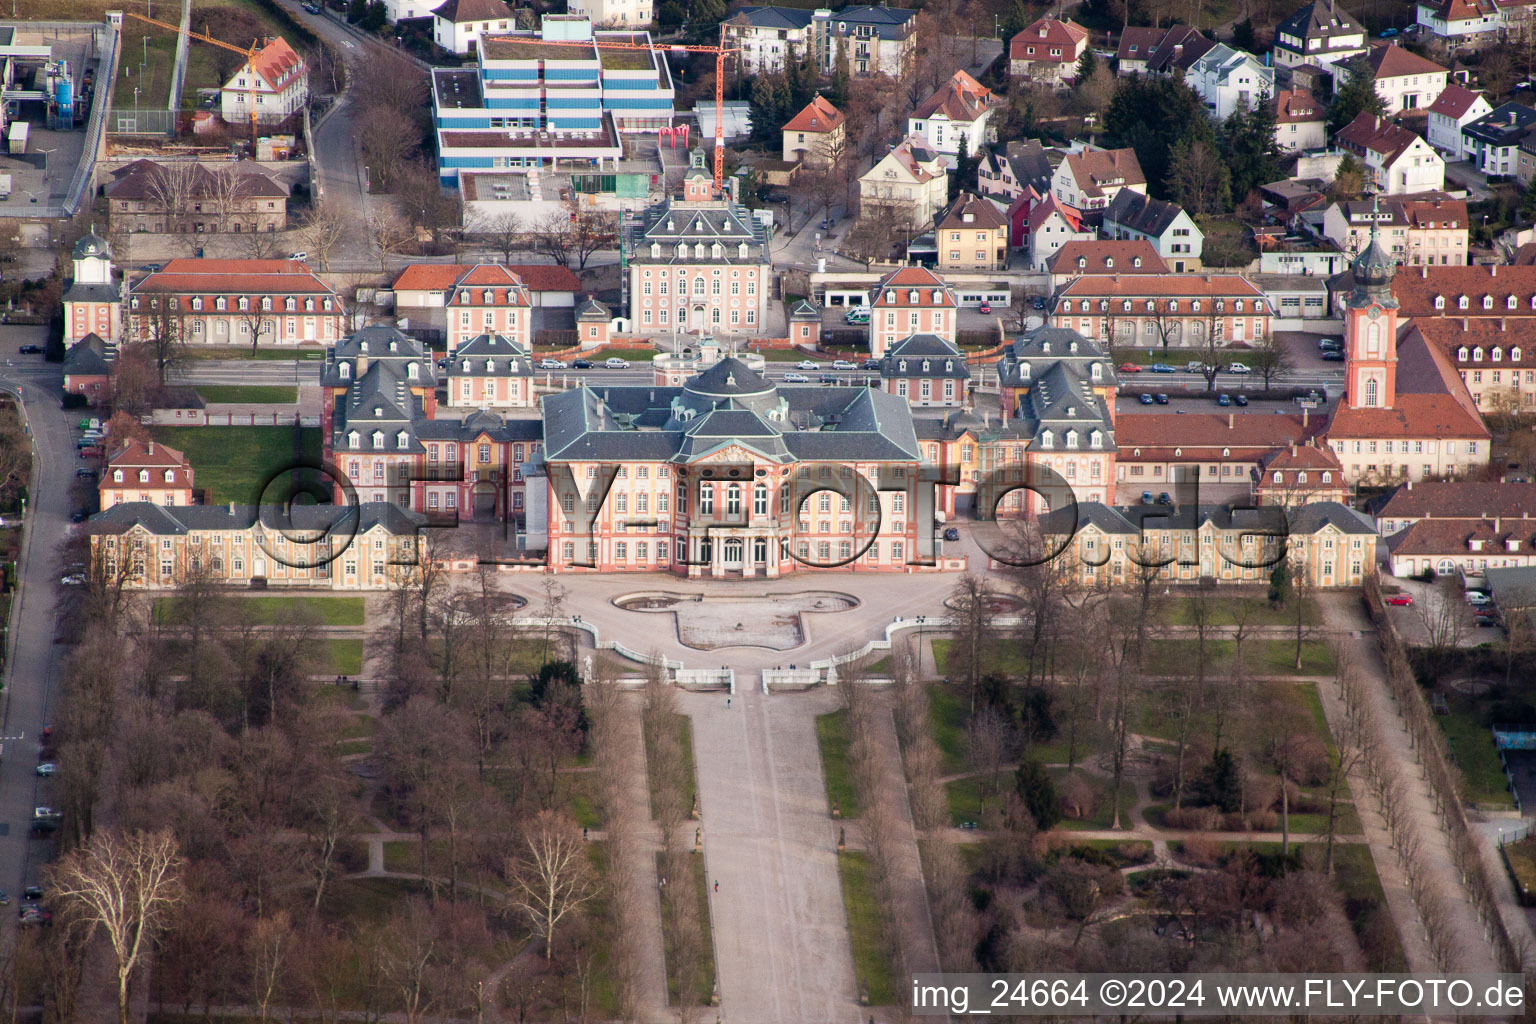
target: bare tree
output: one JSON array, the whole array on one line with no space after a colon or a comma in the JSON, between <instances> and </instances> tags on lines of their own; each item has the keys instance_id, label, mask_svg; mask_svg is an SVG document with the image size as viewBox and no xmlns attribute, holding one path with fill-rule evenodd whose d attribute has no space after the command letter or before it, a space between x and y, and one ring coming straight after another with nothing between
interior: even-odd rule
<instances>
[{"instance_id":1,"label":"bare tree","mask_svg":"<svg viewBox=\"0 0 1536 1024\"><path fill-rule=\"evenodd\" d=\"M1257 340L1248 354L1252 370L1261 376L1267 392L1273 380L1289 372L1293 367L1293 360L1288 349L1277 340L1272 331L1268 336Z\"/></svg>"},{"instance_id":2,"label":"bare tree","mask_svg":"<svg viewBox=\"0 0 1536 1024\"><path fill-rule=\"evenodd\" d=\"M157 165L155 171L147 176L146 187L150 200L164 211L163 230L168 233L174 233L180 230L180 219L189 211L198 180L198 165L189 161Z\"/></svg>"},{"instance_id":3,"label":"bare tree","mask_svg":"<svg viewBox=\"0 0 1536 1024\"><path fill-rule=\"evenodd\" d=\"M545 810L540 812L525 834L523 855L507 864L507 874L512 902L527 914L534 928L545 939L545 959L551 959L555 928L564 920L596 897L601 890L592 875L586 849L573 822L561 814Z\"/></svg>"},{"instance_id":4,"label":"bare tree","mask_svg":"<svg viewBox=\"0 0 1536 1024\"><path fill-rule=\"evenodd\" d=\"M538 222L534 229L534 248L562 267L584 269L593 252L613 245L617 237L617 224L611 216L601 211L573 201L566 204L566 209L553 211Z\"/></svg>"},{"instance_id":5,"label":"bare tree","mask_svg":"<svg viewBox=\"0 0 1536 1024\"><path fill-rule=\"evenodd\" d=\"M480 215L476 219L473 231L487 240L492 248L502 256L503 262L512 263L512 253L526 246L528 238L528 231L521 218L516 213L506 212L493 215Z\"/></svg>"},{"instance_id":6,"label":"bare tree","mask_svg":"<svg viewBox=\"0 0 1536 1024\"><path fill-rule=\"evenodd\" d=\"M1426 645L1434 653L1443 654L1459 646L1469 633L1468 615L1457 577L1448 576L1438 580L1433 588L1414 606L1423 629Z\"/></svg>"},{"instance_id":7,"label":"bare tree","mask_svg":"<svg viewBox=\"0 0 1536 1024\"><path fill-rule=\"evenodd\" d=\"M300 226L299 235L305 248L319 260L323 269L330 272L330 258L345 236L346 227L342 216L335 207L317 207L310 210Z\"/></svg>"},{"instance_id":8,"label":"bare tree","mask_svg":"<svg viewBox=\"0 0 1536 1024\"><path fill-rule=\"evenodd\" d=\"M387 257L401 252L412 240L411 233L407 225L392 214L385 212L372 216L368 224L370 239L378 251L381 273L388 272Z\"/></svg>"},{"instance_id":9,"label":"bare tree","mask_svg":"<svg viewBox=\"0 0 1536 1024\"><path fill-rule=\"evenodd\" d=\"M137 332L137 344L142 345L144 353L155 368L158 385L163 388L166 384L168 375L180 366L186 355L187 333L185 315L169 296L156 296L149 299L147 311L133 313Z\"/></svg>"},{"instance_id":10,"label":"bare tree","mask_svg":"<svg viewBox=\"0 0 1536 1024\"><path fill-rule=\"evenodd\" d=\"M182 861L175 838L169 830L126 833L105 830L95 833L81 848L66 855L52 869L53 888L59 901L78 905L92 926L104 930L116 961L118 1024L129 1024L131 978L145 960L165 913L182 899Z\"/></svg>"},{"instance_id":11,"label":"bare tree","mask_svg":"<svg viewBox=\"0 0 1536 1024\"><path fill-rule=\"evenodd\" d=\"M253 231L241 234L239 242L239 247L246 258L266 260L278 258L285 248L280 237L276 232Z\"/></svg>"},{"instance_id":12,"label":"bare tree","mask_svg":"<svg viewBox=\"0 0 1536 1024\"><path fill-rule=\"evenodd\" d=\"M243 307L239 307L234 318L243 333L248 334L250 341L252 355L256 352L263 335L268 335L267 341L275 343L277 339L278 317L271 307L271 299L257 296L250 296L236 301L243 302Z\"/></svg>"},{"instance_id":13,"label":"bare tree","mask_svg":"<svg viewBox=\"0 0 1536 1024\"><path fill-rule=\"evenodd\" d=\"M242 200L250 195L249 178L230 167L222 167L204 177L202 186L203 196L213 207L218 220L218 230L225 233L233 230ZM245 230L258 231L257 218L253 217L246 226Z\"/></svg>"},{"instance_id":14,"label":"bare tree","mask_svg":"<svg viewBox=\"0 0 1536 1024\"><path fill-rule=\"evenodd\" d=\"M995 596L986 577L967 573L954 584L948 602L953 612L951 619L951 637L946 674L952 678L960 677L968 689L970 714L975 714L979 684L993 658L997 639L995 623L996 615Z\"/></svg>"}]
</instances>

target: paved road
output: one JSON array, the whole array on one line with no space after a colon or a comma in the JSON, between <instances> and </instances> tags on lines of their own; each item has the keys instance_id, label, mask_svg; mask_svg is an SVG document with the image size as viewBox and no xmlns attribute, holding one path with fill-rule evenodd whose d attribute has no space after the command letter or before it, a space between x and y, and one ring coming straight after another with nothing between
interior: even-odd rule
<instances>
[{"instance_id":1,"label":"paved road","mask_svg":"<svg viewBox=\"0 0 1536 1024\"><path fill-rule=\"evenodd\" d=\"M20 568L21 574L14 628L17 639L13 660L7 669L3 729L3 755L0 759L0 888L17 895L22 885L38 883L48 844L29 842L28 829L34 806L48 803L47 782L35 776L37 741L52 706L61 650L52 643L55 630L54 606L58 574L54 553L67 530L69 474L74 463L68 417L59 407L58 396L62 382L58 366L13 358L0 368L0 388L15 394L19 388L34 435L34 473ZM3 350L13 351L12 342L29 343L41 328L0 328ZM15 920L8 914L0 914L0 920Z\"/></svg>"}]
</instances>

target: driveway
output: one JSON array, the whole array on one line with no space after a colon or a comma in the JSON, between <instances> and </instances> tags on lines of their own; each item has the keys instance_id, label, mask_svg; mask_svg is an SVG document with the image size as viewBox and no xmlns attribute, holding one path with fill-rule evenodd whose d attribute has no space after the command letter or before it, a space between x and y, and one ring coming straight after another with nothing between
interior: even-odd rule
<instances>
[{"instance_id":1,"label":"driveway","mask_svg":"<svg viewBox=\"0 0 1536 1024\"><path fill-rule=\"evenodd\" d=\"M74 463L68 416L58 406L62 380L58 364L44 364L39 357L16 357L17 344L41 343L42 328L0 327L0 351L8 354L0 372L0 387L13 394L20 392L34 438L34 463L28 521L23 541L14 628L16 643L5 677L3 755L0 759L0 887L14 894L25 884L38 883L49 843L29 843L28 832L33 806L49 803L46 783L35 775L37 739L51 709L62 649L52 644L55 628L54 607L58 575L54 552L68 529L68 488Z\"/></svg>"}]
</instances>

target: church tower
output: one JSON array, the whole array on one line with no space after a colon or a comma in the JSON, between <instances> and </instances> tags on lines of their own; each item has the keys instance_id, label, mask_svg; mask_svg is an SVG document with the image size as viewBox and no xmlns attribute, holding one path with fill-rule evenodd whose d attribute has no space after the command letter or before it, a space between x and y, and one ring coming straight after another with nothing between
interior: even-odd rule
<instances>
[{"instance_id":1,"label":"church tower","mask_svg":"<svg viewBox=\"0 0 1536 1024\"><path fill-rule=\"evenodd\" d=\"M1346 387L1345 401L1350 408L1392 408L1395 404L1396 347L1398 303L1392 294L1391 285L1396 265L1379 243L1377 230L1373 223L1370 243L1352 263L1355 285L1348 301L1345 317Z\"/></svg>"},{"instance_id":2,"label":"church tower","mask_svg":"<svg viewBox=\"0 0 1536 1024\"><path fill-rule=\"evenodd\" d=\"M111 251L107 242L92 231L77 243L73 251L73 278L62 298L65 314L65 345L70 345L89 334L94 334L111 343L118 339L121 327L121 286L114 279L114 268Z\"/></svg>"}]
</instances>

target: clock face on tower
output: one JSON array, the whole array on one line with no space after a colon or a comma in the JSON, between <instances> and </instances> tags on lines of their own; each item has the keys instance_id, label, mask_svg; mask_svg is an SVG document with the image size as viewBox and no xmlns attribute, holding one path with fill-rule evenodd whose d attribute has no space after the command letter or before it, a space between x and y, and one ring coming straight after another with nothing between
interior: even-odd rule
<instances>
[{"instance_id":1,"label":"clock face on tower","mask_svg":"<svg viewBox=\"0 0 1536 1024\"><path fill-rule=\"evenodd\" d=\"M1373 306L1368 309L1368 315L1370 319L1375 320L1379 319L1382 314L1381 307Z\"/></svg>"}]
</instances>

